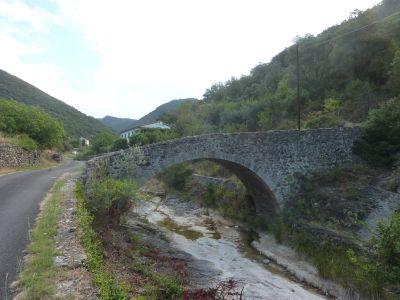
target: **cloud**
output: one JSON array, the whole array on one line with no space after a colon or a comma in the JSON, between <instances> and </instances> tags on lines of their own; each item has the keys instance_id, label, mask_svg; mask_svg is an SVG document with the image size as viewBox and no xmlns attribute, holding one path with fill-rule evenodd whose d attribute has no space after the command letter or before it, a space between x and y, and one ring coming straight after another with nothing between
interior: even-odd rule
<instances>
[{"instance_id":1,"label":"cloud","mask_svg":"<svg viewBox=\"0 0 400 300\"><path fill-rule=\"evenodd\" d=\"M59 25L63 24L63 20L60 16L50 13L43 9L39 7L31 7L19 0L2 0L0 3L0 15L5 18L9 21L13 23L18 23L20 24L25 23L29 25L25 29L29 28L31 32L38 33L43 33L48 32L49 28L54 25Z\"/></svg>"},{"instance_id":2,"label":"cloud","mask_svg":"<svg viewBox=\"0 0 400 300\"><path fill-rule=\"evenodd\" d=\"M0 1L0 16L7 19L8 31L0 30L0 40L10 45L7 50L0 50L7 58L0 58L0 64L12 73L29 81L49 93L91 115L100 116L107 114L139 118L167 100L186 97L201 97L205 90L216 82L228 80L232 76L247 74L258 62L267 62L284 48L290 45L295 36L318 32L348 17L350 11L356 8L364 9L372 4L371 0L339 0L332 2L310 0L298 1L233 0L203 1L175 0L149 0L145 1L129 0L100 1L96 0L51 0L57 9L49 10L42 7L32 7L19 0ZM47 46L51 42L48 34L56 27L69 27L84 36L83 46L91 49L100 59L89 76L79 76L73 83L66 74L82 74L85 64L83 56L81 66L63 66L23 59L39 52L45 53L50 51ZM62 35L52 37L62 39Z\"/></svg>"}]
</instances>

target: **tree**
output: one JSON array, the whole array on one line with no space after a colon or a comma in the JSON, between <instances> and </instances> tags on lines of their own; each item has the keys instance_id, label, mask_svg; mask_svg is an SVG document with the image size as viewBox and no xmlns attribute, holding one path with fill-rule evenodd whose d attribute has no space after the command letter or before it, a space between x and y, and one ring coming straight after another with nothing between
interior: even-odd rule
<instances>
[{"instance_id":1,"label":"tree","mask_svg":"<svg viewBox=\"0 0 400 300\"><path fill-rule=\"evenodd\" d=\"M92 150L94 154L99 154L109 152L115 140L115 136L107 132L101 132L96 135L93 140L92 145Z\"/></svg>"},{"instance_id":2,"label":"tree","mask_svg":"<svg viewBox=\"0 0 400 300\"><path fill-rule=\"evenodd\" d=\"M128 141L124 138L120 138L114 141L111 151L115 151L127 149L129 148Z\"/></svg>"},{"instance_id":3,"label":"tree","mask_svg":"<svg viewBox=\"0 0 400 300\"><path fill-rule=\"evenodd\" d=\"M356 141L353 149L356 154L358 154L372 164L379 166L390 167L394 165L400 151L400 98L394 98L384 104L378 109L372 110L369 115L369 118L363 129L361 138Z\"/></svg>"},{"instance_id":4,"label":"tree","mask_svg":"<svg viewBox=\"0 0 400 300\"><path fill-rule=\"evenodd\" d=\"M40 148L62 147L64 138L64 128L62 123L49 115L37 107L33 107L11 100L4 100L0 99L0 131L10 134L25 134L37 142Z\"/></svg>"}]
</instances>

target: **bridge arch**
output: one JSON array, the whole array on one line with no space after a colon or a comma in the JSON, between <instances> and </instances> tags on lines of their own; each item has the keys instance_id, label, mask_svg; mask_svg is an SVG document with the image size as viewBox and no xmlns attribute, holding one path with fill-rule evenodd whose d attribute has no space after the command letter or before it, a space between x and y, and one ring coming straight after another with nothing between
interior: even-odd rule
<instances>
[{"instance_id":1,"label":"bridge arch","mask_svg":"<svg viewBox=\"0 0 400 300\"><path fill-rule=\"evenodd\" d=\"M355 139L359 136L360 132L358 128L330 128L324 129L297 131L282 131L224 134L215 134L187 137L142 147L145 163L140 165L135 178L139 184L143 184L158 173L170 166L184 162L200 159L207 159L217 162L232 171L243 183L254 198L258 213L264 213L279 212L284 206L289 190L293 174L298 173L305 174L316 169L327 169L341 164L352 159L352 146ZM109 170L111 175L119 178L120 171L114 162L116 157L124 153L113 153L94 159L110 158ZM89 173L92 162L88 161Z\"/></svg>"},{"instance_id":2,"label":"bridge arch","mask_svg":"<svg viewBox=\"0 0 400 300\"><path fill-rule=\"evenodd\" d=\"M140 174L136 179L141 185L146 183L149 180L166 169L170 167L184 162L195 161L205 159L217 163L231 172L241 181L252 198L253 201L256 208L257 214L268 215L272 216L276 214L279 208L278 204L274 195L268 185L257 173L240 163L226 159L214 158L203 156L205 157L200 157L188 159L170 160L159 165L155 168L151 168L150 172L143 171L142 167Z\"/></svg>"}]
</instances>

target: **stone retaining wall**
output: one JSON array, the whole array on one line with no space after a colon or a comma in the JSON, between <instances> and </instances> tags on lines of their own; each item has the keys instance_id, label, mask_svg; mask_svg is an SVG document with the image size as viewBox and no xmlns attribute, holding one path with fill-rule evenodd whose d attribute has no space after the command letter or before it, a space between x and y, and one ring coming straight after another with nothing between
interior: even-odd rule
<instances>
[{"instance_id":1,"label":"stone retaining wall","mask_svg":"<svg viewBox=\"0 0 400 300\"><path fill-rule=\"evenodd\" d=\"M10 144L0 144L0 168L11 168L27 166L31 166L38 165L40 162L41 154L40 156L40 151L36 150L32 151L28 151L21 148L17 146Z\"/></svg>"}]
</instances>

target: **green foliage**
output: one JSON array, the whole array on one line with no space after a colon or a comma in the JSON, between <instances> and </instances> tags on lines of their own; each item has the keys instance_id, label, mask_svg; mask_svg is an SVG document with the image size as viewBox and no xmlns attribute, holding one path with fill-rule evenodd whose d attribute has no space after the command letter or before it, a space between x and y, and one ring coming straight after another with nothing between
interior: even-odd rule
<instances>
[{"instance_id":1,"label":"green foliage","mask_svg":"<svg viewBox=\"0 0 400 300\"><path fill-rule=\"evenodd\" d=\"M247 223L253 226L259 227L266 224L260 224L260 220L256 216L256 212L253 200L246 192L244 188L240 184L237 189L233 190L228 189L221 185L207 184L199 196L198 194L200 204L206 207L214 208L221 212L221 215Z\"/></svg>"},{"instance_id":2,"label":"green foliage","mask_svg":"<svg viewBox=\"0 0 400 300\"><path fill-rule=\"evenodd\" d=\"M25 105L12 100L8 100L0 99L0 131L10 134L24 134L32 139L42 148L61 147L64 136L64 129L62 123L49 115L38 108ZM34 148L35 145L30 141L23 137L22 143L29 148Z\"/></svg>"},{"instance_id":3,"label":"green foliage","mask_svg":"<svg viewBox=\"0 0 400 300\"><path fill-rule=\"evenodd\" d=\"M328 128L337 127L341 125L342 125L342 123L338 118L331 114L328 114L320 112L311 112L308 116L304 123L304 128L308 129L321 128Z\"/></svg>"},{"instance_id":4,"label":"green foliage","mask_svg":"<svg viewBox=\"0 0 400 300\"><path fill-rule=\"evenodd\" d=\"M358 253L356 250L332 243L328 241L311 235L305 232L296 231L292 231L291 235L293 239L292 242L297 252L306 255L317 269L320 276L324 278L332 280L338 283L345 288L351 291L356 291L362 294L367 299L387 299L384 294L382 278L376 273L371 271L373 268L373 262L366 257Z\"/></svg>"},{"instance_id":5,"label":"green foliage","mask_svg":"<svg viewBox=\"0 0 400 300\"><path fill-rule=\"evenodd\" d=\"M141 129L143 130L141 132L130 137L129 142L130 146L138 146L150 144L164 141L176 138L177 136L176 132L172 130L158 129L154 129L149 128L145 129Z\"/></svg>"},{"instance_id":6,"label":"green foliage","mask_svg":"<svg viewBox=\"0 0 400 300\"><path fill-rule=\"evenodd\" d=\"M138 187L134 182L125 180L118 180L110 178L104 178L92 183L90 191L92 200L91 203L91 210L97 218L104 218L109 221L116 223L119 223L122 214L128 211L138 194Z\"/></svg>"},{"instance_id":7,"label":"green foliage","mask_svg":"<svg viewBox=\"0 0 400 300\"><path fill-rule=\"evenodd\" d=\"M95 119L80 112L74 108L55 98L45 93L26 82L0 69L0 98L7 99L13 99L22 104L39 107L40 108L57 120L63 123L65 129L66 135L78 138L82 136L89 138L102 131L107 131L111 132L112 131Z\"/></svg>"},{"instance_id":8,"label":"green foliage","mask_svg":"<svg viewBox=\"0 0 400 300\"><path fill-rule=\"evenodd\" d=\"M174 188L178 190L183 190L188 180L191 176L193 172L193 171L188 164L182 163L184 164L181 164L175 165L167 169L158 175L159 179L160 179L169 186Z\"/></svg>"},{"instance_id":9,"label":"green foliage","mask_svg":"<svg viewBox=\"0 0 400 300\"><path fill-rule=\"evenodd\" d=\"M307 128L329 127L340 126L345 122L356 123L365 121L369 111L390 98L399 95L400 53L400 24L395 17L385 18L400 10L400 2L392 1L384 1L383 3L364 12L358 12L352 17L340 24L329 28L317 36L307 35L296 40L300 55L301 117ZM195 135L203 133L271 130L296 128L297 109L296 104L296 59L295 46L287 48L272 58L271 62L255 66L248 75L231 79L224 83L216 83L205 91L203 101L182 104L175 111L163 116L164 121L172 125L179 136ZM369 24L374 24L366 30L357 31L357 34L346 34Z\"/></svg>"},{"instance_id":10,"label":"green foliage","mask_svg":"<svg viewBox=\"0 0 400 300\"><path fill-rule=\"evenodd\" d=\"M116 139L115 135L111 134L107 132L100 132L94 137L91 145L91 149L94 155L105 153L111 151L113 144Z\"/></svg>"},{"instance_id":11,"label":"green foliage","mask_svg":"<svg viewBox=\"0 0 400 300\"><path fill-rule=\"evenodd\" d=\"M396 161L397 156L400 151L400 98L394 98L384 104L378 109L371 111L369 118L363 129L362 137L355 143L353 151L358 154L372 164L377 166L392 167Z\"/></svg>"},{"instance_id":12,"label":"green foliage","mask_svg":"<svg viewBox=\"0 0 400 300\"><path fill-rule=\"evenodd\" d=\"M129 150L124 151L121 155L116 158L116 165L119 169L120 174L120 178L127 178L132 177L136 175L136 171L138 166L144 163L144 159L143 154L140 148L138 147L133 146L128 149Z\"/></svg>"},{"instance_id":13,"label":"green foliage","mask_svg":"<svg viewBox=\"0 0 400 300\"><path fill-rule=\"evenodd\" d=\"M8 143L14 144L22 148L22 149L30 151L31 150L35 150L39 148L36 142L26 134L19 134L21 135L16 135L6 139Z\"/></svg>"},{"instance_id":14,"label":"green foliage","mask_svg":"<svg viewBox=\"0 0 400 300\"><path fill-rule=\"evenodd\" d=\"M180 281L174 278L171 278L166 276L162 276L157 274L153 274L152 279L157 282L157 286L150 288L150 295L151 293L150 299L161 299L170 300L179 299L183 294L184 290Z\"/></svg>"},{"instance_id":15,"label":"green foliage","mask_svg":"<svg viewBox=\"0 0 400 300\"><path fill-rule=\"evenodd\" d=\"M378 224L377 231L377 237L373 241L376 250L377 256L377 266L387 281L394 283L400 283L400 211L394 211L391 216L387 223L381 222L383 223Z\"/></svg>"},{"instance_id":16,"label":"green foliage","mask_svg":"<svg viewBox=\"0 0 400 300\"><path fill-rule=\"evenodd\" d=\"M111 151L115 151L128 149L129 147L127 140L124 138L120 138L116 140L115 140L111 149Z\"/></svg>"},{"instance_id":17,"label":"green foliage","mask_svg":"<svg viewBox=\"0 0 400 300\"><path fill-rule=\"evenodd\" d=\"M77 184L75 192L78 201L77 204L77 210L80 227L83 233L82 241L87 257L88 267L92 275L93 281L99 288L100 299L107 300L125 300L129 299L128 289L126 285L116 280L113 273L107 271L101 241L92 227L94 219L94 217L90 212L86 199L84 195L82 184Z\"/></svg>"}]
</instances>

